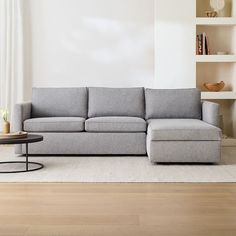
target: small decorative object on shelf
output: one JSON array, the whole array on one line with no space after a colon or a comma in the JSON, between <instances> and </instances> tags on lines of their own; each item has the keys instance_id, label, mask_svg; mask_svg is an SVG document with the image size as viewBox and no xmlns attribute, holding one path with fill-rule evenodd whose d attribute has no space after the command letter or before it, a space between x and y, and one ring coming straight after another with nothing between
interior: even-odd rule
<instances>
[{"instance_id":1,"label":"small decorative object on shelf","mask_svg":"<svg viewBox=\"0 0 236 236\"><path fill-rule=\"evenodd\" d=\"M198 34L196 40L196 54L199 55L209 55L211 54L209 42L209 39L206 33L204 31L202 34Z\"/></svg>"},{"instance_id":2,"label":"small decorative object on shelf","mask_svg":"<svg viewBox=\"0 0 236 236\"><path fill-rule=\"evenodd\" d=\"M208 91L213 92L218 92L222 90L224 88L225 84L222 80L221 82L217 83L204 83L204 86Z\"/></svg>"},{"instance_id":3,"label":"small decorative object on shelf","mask_svg":"<svg viewBox=\"0 0 236 236\"><path fill-rule=\"evenodd\" d=\"M228 52L223 52L219 51L215 54L220 55L228 55Z\"/></svg>"},{"instance_id":4,"label":"small decorative object on shelf","mask_svg":"<svg viewBox=\"0 0 236 236\"><path fill-rule=\"evenodd\" d=\"M3 121L2 133L5 134L11 133L10 132L10 123L8 121L8 113L7 109L0 109L0 113L2 117Z\"/></svg>"},{"instance_id":5,"label":"small decorative object on shelf","mask_svg":"<svg viewBox=\"0 0 236 236\"><path fill-rule=\"evenodd\" d=\"M217 12L217 15L219 15L219 12L224 9L225 5L225 0L210 0L210 5L214 10L215 11Z\"/></svg>"},{"instance_id":6,"label":"small decorative object on shelf","mask_svg":"<svg viewBox=\"0 0 236 236\"><path fill-rule=\"evenodd\" d=\"M205 11L207 17L216 17L217 16L217 12L215 11Z\"/></svg>"}]
</instances>

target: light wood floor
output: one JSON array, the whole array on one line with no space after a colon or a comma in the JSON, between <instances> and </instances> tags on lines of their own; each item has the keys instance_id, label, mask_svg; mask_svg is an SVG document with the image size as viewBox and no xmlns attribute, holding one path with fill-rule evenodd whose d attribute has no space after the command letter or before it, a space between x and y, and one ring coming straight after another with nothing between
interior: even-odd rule
<instances>
[{"instance_id":1,"label":"light wood floor","mask_svg":"<svg viewBox=\"0 0 236 236\"><path fill-rule=\"evenodd\" d=\"M41 236L70 236L74 235L105 236L135 236L164 235L169 236L173 235L190 236L219 236L236 236L236 184L72 184L47 183L25 184L14 184L0 183L0 236L14 235Z\"/></svg>"}]
</instances>

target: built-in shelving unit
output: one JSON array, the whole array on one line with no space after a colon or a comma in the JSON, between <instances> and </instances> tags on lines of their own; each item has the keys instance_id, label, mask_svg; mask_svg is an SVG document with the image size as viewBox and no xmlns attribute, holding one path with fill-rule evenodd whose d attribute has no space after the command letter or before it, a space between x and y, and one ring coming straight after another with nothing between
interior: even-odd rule
<instances>
[{"instance_id":1,"label":"built-in shelving unit","mask_svg":"<svg viewBox=\"0 0 236 236\"><path fill-rule=\"evenodd\" d=\"M207 36L210 50L210 55L196 55L196 86L202 91L201 96L203 100L213 100L221 105L221 127L225 137L222 143L225 146L236 146L236 16L232 16L231 10L233 2L236 5L236 0L225 0L226 5L223 11L219 13L219 17L206 17L206 11L212 10L209 4L209 1L203 0L196 0L196 36L204 32ZM208 92L204 86L204 83L212 83L219 82L224 81L226 85L222 92Z\"/></svg>"}]
</instances>

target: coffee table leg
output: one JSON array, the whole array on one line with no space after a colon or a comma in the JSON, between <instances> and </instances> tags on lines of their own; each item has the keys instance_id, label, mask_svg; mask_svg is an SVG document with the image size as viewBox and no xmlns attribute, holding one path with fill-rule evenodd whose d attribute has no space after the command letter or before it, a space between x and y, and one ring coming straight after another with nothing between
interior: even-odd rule
<instances>
[{"instance_id":1,"label":"coffee table leg","mask_svg":"<svg viewBox=\"0 0 236 236\"><path fill-rule=\"evenodd\" d=\"M28 171L28 143L26 143L26 171Z\"/></svg>"}]
</instances>

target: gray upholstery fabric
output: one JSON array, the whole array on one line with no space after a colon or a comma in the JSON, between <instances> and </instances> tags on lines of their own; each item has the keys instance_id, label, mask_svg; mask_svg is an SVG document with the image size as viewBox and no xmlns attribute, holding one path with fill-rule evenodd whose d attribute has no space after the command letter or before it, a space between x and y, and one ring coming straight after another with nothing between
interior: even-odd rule
<instances>
[{"instance_id":1,"label":"gray upholstery fabric","mask_svg":"<svg viewBox=\"0 0 236 236\"><path fill-rule=\"evenodd\" d=\"M182 118L201 119L201 97L199 89L145 89L146 109L146 119L159 118Z\"/></svg>"},{"instance_id":2,"label":"gray upholstery fabric","mask_svg":"<svg viewBox=\"0 0 236 236\"><path fill-rule=\"evenodd\" d=\"M30 119L31 117L31 103L29 102L25 103L23 103L15 104L14 108L13 117L13 131L15 132L19 131L23 131L23 123L26 119Z\"/></svg>"},{"instance_id":3,"label":"gray upholstery fabric","mask_svg":"<svg viewBox=\"0 0 236 236\"><path fill-rule=\"evenodd\" d=\"M219 104L207 101L204 101L202 104L202 120L212 125L219 127Z\"/></svg>"},{"instance_id":4,"label":"gray upholstery fabric","mask_svg":"<svg viewBox=\"0 0 236 236\"><path fill-rule=\"evenodd\" d=\"M124 133L133 132L146 132L146 121L141 118L135 117L94 117L96 118L91 118L85 121L85 130L89 132L126 132Z\"/></svg>"},{"instance_id":5,"label":"gray upholstery fabric","mask_svg":"<svg viewBox=\"0 0 236 236\"><path fill-rule=\"evenodd\" d=\"M43 117L82 117L87 118L87 88L33 88L32 93L32 118Z\"/></svg>"},{"instance_id":6,"label":"gray upholstery fabric","mask_svg":"<svg viewBox=\"0 0 236 236\"><path fill-rule=\"evenodd\" d=\"M155 118L155 120L149 120L148 135L146 140L146 122L142 119L144 116L144 93L143 88L125 88L121 89L105 88L89 88L89 97L87 97L87 92L86 88L39 88L33 90L33 94L32 103L22 104L17 104L15 107L14 123L15 131L23 130L23 122L26 131L36 134L42 134L44 138L43 142L29 144L29 154L47 155L146 155L146 147L151 162L218 162L220 159L220 150L221 130L212 125L217 125L218 107L205 101L201 107L200 96L200 92L195 89L169 90L160 90L146 89L146 118ZM89 101L89 117L96 117L86 120L86 129L90 132L81 132L84 128L84 120L87 116L87 98ZM25 145L16 145L16 154L25 153Z\"/></svg>"},{"instance_id":7,"label":"gray upholstery fabric","mask_svg":"<svg viewBox=\"0 0 236 236\"><path fill-rule=\"evenodd\" d=\"M144 88L100 88L90 87L89 90L89 106L88 117L117 116L144 117Z\"/></svg>"},{"instance_id":8,"label":"gray upholstery fabric","mask_svg":"<svg viewBox=\"0 0 236 236\"><path fill-rule=\"evenodd\" d=\"M153 140L160 140L160 141L164 140L168 141L173 140L183 140L187 141L192 140L198 140L217 141L221 140L221 131L220 129L205 122L200 120L194 119L150 119L152 120L148 120L148 134L150 135L150 139Z\"/></svg>"},{"instance_id":9,"label":"gray upholstery fabric","mask_svg":"<svg viewBox=\"0 0 236 236\"><path fill-rule=\"evenodd\" d=\"M31 132L77 132L84 131L84 125L85 119L80 117L48 117L46 118L35 118L29 119L24 121L24 131Z\"/></svg>"},{"instance_id":10,"label":"gray upholstery fabric","mask_svg":"<svg viewBox=\"0 0 236 236\"><path fill-rule=\"evenodd\" d=\"M219 163L221 156L221 141L151 141L148 134L147 141L147 151L149 159L153 163L157 162L162 163L180 162L181 163L185 162L188 163Z\"/></svg>"},{"instance_id":11,"label":"gray upholstery fabric","mask_svg":"<svg viewBox=\"0 0 236 236\"><path fill-rule=\"evenodd\" d=\"M41 142L29 144L29 154L50 155L58 155L62 154L67 155L146 155L146 133L100 133L78 132L73 133L36 133L44 135L44 140ZM17 154L25 153L25 145L22 145L23 149L21 151L21 145L17 145L16 150L15 150Z\"/></svg>"}]
</instances>

